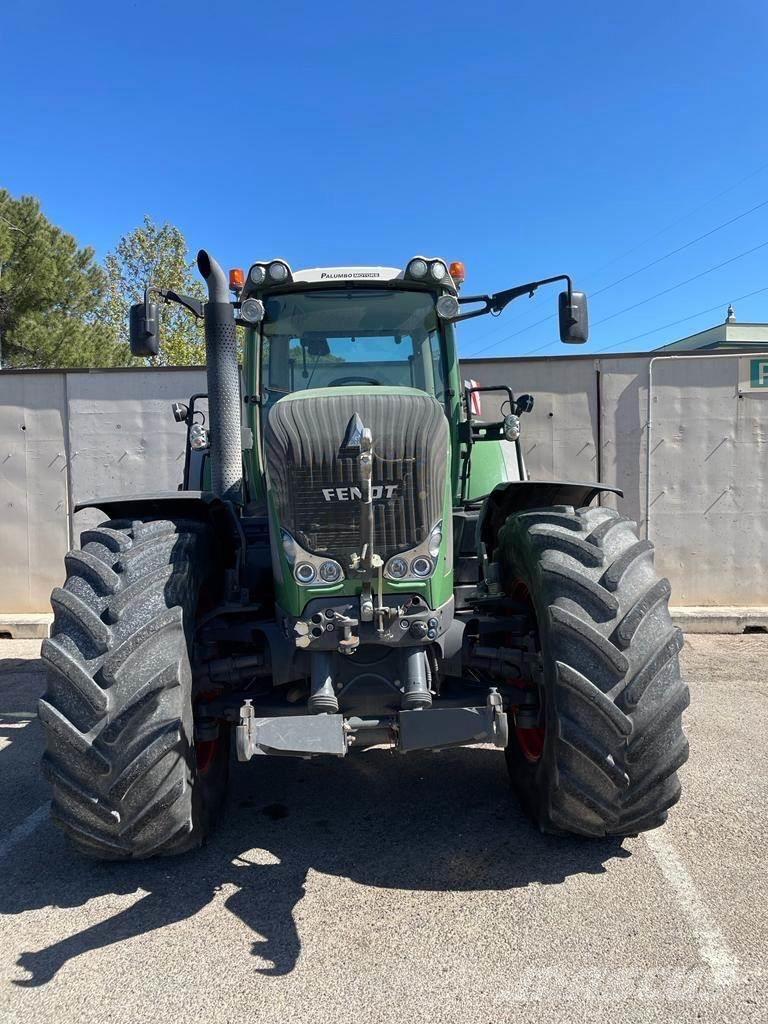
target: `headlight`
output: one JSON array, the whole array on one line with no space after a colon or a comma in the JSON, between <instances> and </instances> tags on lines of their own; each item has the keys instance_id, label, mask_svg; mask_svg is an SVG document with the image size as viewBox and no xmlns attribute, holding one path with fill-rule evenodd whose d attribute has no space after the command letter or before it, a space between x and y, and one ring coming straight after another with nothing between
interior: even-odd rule
<instances>
[{"instance_id":1,"label":"headlight","mask_svg":"<svg viewBox=\"0 0 768 1024\"><path fill-rule=\"evenodd\" d=\"M258 265L254 265L249 272L250 281L255 285L260 285L264 282L266 275L265 267Z\"/></svg>"},{"instance_id":2,"label":"headlight","mask_svg":"<svg viewBox=\"0 0 768 1024\"><path fill-rule=\"evenodd\" d=\"M433 279L439 281L446 277L447 273L447 269L445 265L442 261L435 261L430 264L430 272Z\"/></svg>"},{"instance_id":3,"label":"headlight","mask_svg":"<svg viewBox=\"0 0 768 1024\"><path fill-rule=\"evenodd\" d=\"M407 270L410 275L415 278L423 278L427 275L428 269L427 264L422 258L415 258L409 263Z\"/></svg>"},{"instance_id":4,"label":"headlight","mask_svg":"<svg viewBox=\"0 0 768 1024\"><path fill-rule=\"evenodd\" d=\"M281 283L287 280L288 276L288 268L283 262L274 262L269 265L268 271L269 277L276 283Z\"/></svg>"},{"instance_id":5,"label":"headlight","mask_svg":"<svg viewBox=\"0 0 768 1024\"><path fill-rule=\"evenodd\" d=\"M411 571L413 575L422 578L428 577L433 572L433 565L432 560L424 556L417 556L411 563Z\"/></svg>"},{"instance_id":6,"label":"headlight","mask_svg":"<svg viewBox=\"0 0 768 1024\"><path fill-rule=\"evenodd\" d=\"M260 299L253 298L249 298L242 302L240 310L240 314L243 319L250 323L258 323L262 321L264 317L264 306Z\"/></svg>"},{"instance_id":7,"label":"headlight","mask_svg":"<svg viewBox=\"0 0 768 1024\"><path fill-rule=\"evenodd\" d=\"M283 548L286 558L290 565L293 565L296 557L296 543L293 537L286 530L281 530L281 537Z\"/></svg>"},{"instance_id":8,"label":"headlight","mask_svg":"<svg viewBox=\"0 0 768 1024\"><path fill-rule=\"evenodd\" d=\"M324 562L320 565L319 574L321 579L326 583L334 583L340 580L342 576L342 570L340 565L336 561L329 560Z\"/></svg>"},{"instance_id":9,"label":"headlight","mask_svg":"<svg viewBox=\"0 0 768 1024\"><path fill-rule=\"evenodd\" d=\"M407 561L401 557L393 557L387 564L386 571L387 575L394 579L401 579L407 574L408 568Z\"/></svg>"},{"instance_id":10,"label":"headlight","mask_svg":"<svg viewBox=\"0 0 768 1024\"><path fill-rule=\"evenodd\" d=\"M295 568L294 573L296 580L300 583L305 585L313 582L316 576L316 571L313 565L307 562L301 562Z\"/></svg>"},{"instance_id":11,"label":"headlight","mask_svg":"<svg viewBox=\"0 0 768 1024\"><path fill-rule=\"evenodd\" d=\"M435 526L430 535L428 542L428 552L433 559L437 559L442 541L442 521Z\"/></svg>"}]
</instances>

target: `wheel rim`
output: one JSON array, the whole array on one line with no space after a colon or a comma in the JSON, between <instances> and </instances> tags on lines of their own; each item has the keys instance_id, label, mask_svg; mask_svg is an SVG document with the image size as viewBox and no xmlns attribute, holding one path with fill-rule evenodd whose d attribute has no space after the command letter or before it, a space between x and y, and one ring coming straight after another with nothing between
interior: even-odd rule
<instances>
[{"instance_id":1,"label":"wheel rim","mask_svg":"<svg viewBox=\"0 0 768 1024\"><path fill-rule=\"evenodd\" d=\"M545 729L541 727L521 727L515 724L515 734L521 752L527 761L534 764L540 761L543 754L545 739Z\"/></svg>"},{"instance_id":2,"label":"wheel rim","mask_svg":"<svg viewBox=\"0 0 768 1024\"><path fill-rule=\"evenodd\" d=\"M519 707L514 705L511 709L515 736L520 752L527 762L535 764L541 760L544 750L546 735L546 729L545 725L527 726L518 725L517 718ZM520 600L529 606L532 617L536 620L535 608L527 585L522 580L516 580L511 589L510 596Z\"/></svg>"},{"instance_id":3,"label":"wheel rim","mask_svg":"<svg viewBox=\"0 0 768 1024\"><path fill-rule=\"evenodd\" d=\"M205 775L210 769L215 762L221 740L218 738L213 740L208 740L198 741L195 748L196 754L196 764L198 776Z\"/></svg>"}]
</instances>

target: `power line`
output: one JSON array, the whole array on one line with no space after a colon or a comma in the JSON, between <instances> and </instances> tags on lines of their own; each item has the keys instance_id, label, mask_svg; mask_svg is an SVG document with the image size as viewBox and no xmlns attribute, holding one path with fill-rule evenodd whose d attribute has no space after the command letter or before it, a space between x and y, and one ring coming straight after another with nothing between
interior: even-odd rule
<instances>
[{"instance_id":1,"label":"power line","mask_svg":"<svg viewBox=\"0 0 768 1024\"><path fill-rule=\"evenodd\" d=\"M754 247L700 272L695 275L609 315L595 322L592 326L597 326L637 308L699 279L768 245L768 240ZM467 358L473 358L484 352L516 337L554 318L553 314L527 326L498 341L469 354ZM557 343L552 342L534 351L540 351ZM534 353L529 352L524 354L529 355Z\"/></svg>"},{"instance_id":2,"label":"power line","mask_svg":"<svg viewBox=\"0 0 768 1024\"><path fill-rule=\"evenodd\" d=\"M719 192L683 215L677 218L666 226L620 255L613 257L606 263L593 272L598 273L607 267L633 253L645 245L659 237L671 228L684 221L715 201L768 168L768 163L762 165L723 190Z\"/></svg>"},{"instance_id":3,"label":"power line","mask_svg":"<svg viewBox=\"0 0 768 1024\"><path fill-rule=\"evenodd\" d=\"M759 250L768 245L768 240L755 246L697 274L640 301L613 313L595 322L593 326L597 326L625 313L635 309L694 281Z\"/></svg>"},{"instance_id":4,"label":"power line","mask_svg":"<svg viewBox=\"0 0 768 1024\"><path fill-rule=\"evenodd\" d=\"M756 211L768 205L768 199L715 227L652 261L636 270L631 272L598 290L591 293L593 297L601 294L675 255L689 247Z\"/></svg>"},{"instance_id":5,"label":"power line","mask_svg":"<svg viewBox=\"0 0 768 1024\"><path fill-rule=\"evenodd\" d=\"M620 256L617 256L590 273L597 273L654 240L672 227L686 219L746 181L756 176L768 167L766 163L680 217ZM763 207L768 204L766 200L718 226L636 270L592 293L592 297L598 295L672 256ZM472 355L474 356L508 340L553 318L550 316L529 325L521 331L505 337L489 346L476 350ZM492 331L477 340L481 341L491 336Z\"/></svg>"},{"instance_id":6,"label":"power line","mask_svg":"<svg viewBox=\"0 0 768 1024\"><path fill-rule=\"evenodd\" d=\"M605 347L594 355L598 355L605 351L609 351L663 330L665 330L696 318L700 316L721 308L728 302L733 303L738 302L768 291L767 286L739 296L726 298L712 306L677 320L633 336L622 341Z\"/></svg>"}]
</instances>

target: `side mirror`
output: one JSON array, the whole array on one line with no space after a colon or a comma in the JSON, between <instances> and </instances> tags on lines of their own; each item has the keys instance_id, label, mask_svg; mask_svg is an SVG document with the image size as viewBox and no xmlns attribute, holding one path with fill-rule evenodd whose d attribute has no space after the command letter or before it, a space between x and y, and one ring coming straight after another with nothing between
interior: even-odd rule
<instances>
[{"instance_id":1,"label":"side mirror","mask_svg":"<svg viewBox=\"0 0 768 1024\"><path fill-rule=\"evenodd\" d=\"M518 416L523 414L532 412L534 405L534 397L529 394L524 394L517 397L514 410Z\"/></svg>"},{"instance_id":2,"label":"side mirror","mask_svg":"<svg viewBox=\"0 0 768 1024\"><path fill-rule=\"evenodd\" d=\"M568 291L559 293L559 329L561 342L569 344L582 344L588 340L588 314L587 299L585 293L574 291L570 292L570 301Z\"/></svg>"},{"instance_id":3,"label":"side mirror","mask_svg":"<svg viewBox=\"0 0 768 1024\"><path fill-rule=\"evenodd\" d=\"M147 357L156 356L159 351L160 340L158 311L156 303L144 301L131 306L129 316L129 336L131 352L133 356Z\"/></svg>"}]
</instances>

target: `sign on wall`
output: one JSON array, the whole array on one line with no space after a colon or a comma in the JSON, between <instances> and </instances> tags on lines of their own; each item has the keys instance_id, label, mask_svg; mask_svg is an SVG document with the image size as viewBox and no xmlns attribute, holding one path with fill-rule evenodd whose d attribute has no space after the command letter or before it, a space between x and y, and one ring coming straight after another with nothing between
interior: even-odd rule
<instances>
[{"instance_id":1,"label":"sign on wall","mask_svg":"<svg viewBox=\"0 0 768 1024\"><path fill-rule=\"evenodd\" d=\"M768 355L739 357L739 378L738 393L756 393L763 392L768 393Z\"/></svg>"}]
</instances>

